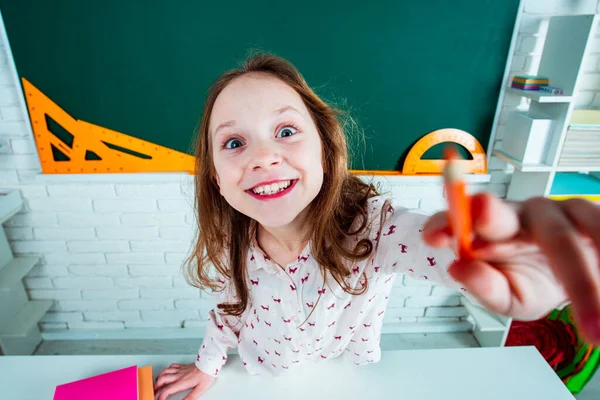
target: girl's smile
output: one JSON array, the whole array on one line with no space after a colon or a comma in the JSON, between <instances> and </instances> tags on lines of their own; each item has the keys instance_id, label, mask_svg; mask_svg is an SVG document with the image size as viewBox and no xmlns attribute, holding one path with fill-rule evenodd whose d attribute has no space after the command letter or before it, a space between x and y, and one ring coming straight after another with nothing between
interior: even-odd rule
<instances>
[{"instance_id":1,"label":"girl's smile","mask_svg":"<svg viewBox=\"0 0 600 400\"><path fill-rule=\"evenodd\" d=\"M284 196L291 192L298 181L296 178L292 180L278 180L260 183L260 184L247 191L246 192L256 199L263 201L268 200L279 198Z\"/></svg>"}]
</instances>

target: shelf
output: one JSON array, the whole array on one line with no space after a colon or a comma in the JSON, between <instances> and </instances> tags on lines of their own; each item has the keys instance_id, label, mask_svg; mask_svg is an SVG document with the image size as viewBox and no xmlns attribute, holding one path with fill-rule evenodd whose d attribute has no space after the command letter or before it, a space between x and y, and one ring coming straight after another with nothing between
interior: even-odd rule
<instances>
[{"instance_id":1,"label":"shelf","mask_svg":"<svg viewBox=\"0 0 600 400\"><path fill-rule=\"evenodd\" d=\"M600 179L590 175L581 173L557 173L554 179L550 193L550 196L589 196L600 195Z\"/></svg>"},{"instance_id":2,"label":"shelf","mask_svg":"<svg viewBox=\"0 0 600 400\"><path fill-rule=\"evenodd\" d=\"M19 257L13 259L9 264L0 269L0 292L9 292L14 289L15 285L20 284L21 279L39 262L39 258L35 257Z\"/></svg>"},{"instance_id":3,"label":"shelf","mask_svg":"<svg viewBox=\"0 0 600 400\"><path fill-rule=\"evenodd\" d=\"M557 166L556 169L557 172L591 172L600 171L600 165L592 166L594 165L590 166Z\"/></svg>"},{"instance_id":4,"label":"shelf","mask_svg":"<svg viewBox=\"0 0 600 400\"><path fill-rule=\"evenodd\" d=\"M511 87L507 88L507 92L512 94L528 98L540 103L568 103L573 100L573 96L561 95L552 94L539 91L526 91L518 89Z\"/></svg>"},{"instance_id":5,"label":"shelf","mask_svg":"<svg viewBox=\"0 0 600 400\"><path fill-rule=\"evenodd\" d=\"M6 221L20 210L23 204L20 194L19 190L9 189L4 189L0 188L0 224Z\"/></svg>"},{"instance_id":6,"label":"shelf","mask_svg":"<svg viewBox=\"0 0 600 400\"><path fill-rule=\"evenodd\" d=\"M514 158L502 150L494 150L492 154L512 165L520 171L527 172L551 172L553 168L549 165L543 164L524 164Z\"/></svg>"},{"instance_id":7,"label":"shelf","mask_svg":"<svg viewBox=\"0 0 600 400\"><path fill-rule=\"evenodd\" d=\"M37 324L51 307L54 303L49 300L39 300L34 301L30 301L11 319L9 324L0 328L0 338L4 339L18 337L25 337L31 329L33 327L37 325Z\"/></svg>"},{"instance_id":8,"label":"shelf","mask_svg":"<svg viewBox=\"0 0 600 400\"><path fill-rule=\"evenodd\" d=\"M600 171L600 165L582 166L558 166L555 168L546 164L524 164L514 158L503 150L498 149L493 151L493 155L512 165L521 172L550 172L554 171L559 172L591 172Z\"/></svg>"}]
</instances>

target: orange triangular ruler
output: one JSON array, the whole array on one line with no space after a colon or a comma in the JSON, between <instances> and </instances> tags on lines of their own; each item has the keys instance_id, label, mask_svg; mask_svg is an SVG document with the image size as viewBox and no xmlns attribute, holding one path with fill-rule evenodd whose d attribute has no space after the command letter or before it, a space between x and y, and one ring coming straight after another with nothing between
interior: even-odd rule
<instances>
[{"instance_id":1,"label":"orange triangular ruler","mask_svg":"<svg viewBox=\"0 0 600 400\"><path fill-rule=\"evenodd\" d=\"M27 80L23 78L24 91L43 173L48 174L103 173L146 172L183 172L194 173L194 157L165 147L83 121L74 119ZM54 126L58 126L63 133L61 137L50 130L49 121Z\"/></svg>"}]
</instances>

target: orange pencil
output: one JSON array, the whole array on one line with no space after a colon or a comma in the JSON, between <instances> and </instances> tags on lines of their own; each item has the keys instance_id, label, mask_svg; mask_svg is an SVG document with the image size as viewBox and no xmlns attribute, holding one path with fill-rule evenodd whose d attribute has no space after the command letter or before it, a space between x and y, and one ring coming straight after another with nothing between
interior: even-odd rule
<instances>
[{"instance_id":1,"label":"orange pencil","mask_svg":"<svg viewBox=\"0 0 600 400\"><path fill-rule=\"evenodd\" d=\"M444 171L444 182L446 190L449 208L448 212L449 214L450 224L453 234L457 241L459 259L468 260L473 259L471 250L472 236L473 238L470 204L470 199L466 191L466 184L463 179L463 173L457 161L459 157L458 152L453 146L447 146L444 151L444 155L447 161Z\"/></svg>"}]
</instances>

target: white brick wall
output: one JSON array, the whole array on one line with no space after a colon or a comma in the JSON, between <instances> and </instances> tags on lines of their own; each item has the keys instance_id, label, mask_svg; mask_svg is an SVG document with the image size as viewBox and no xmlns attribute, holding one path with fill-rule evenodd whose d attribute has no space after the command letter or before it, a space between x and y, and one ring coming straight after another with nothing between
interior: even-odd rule
<instances>
[{"instance_id":1,"label":"white brick wall","mask_svg":"<svg viewBox=\"0 0 600 400\"><path fill-rule=\"evenodd\" d=\"M135 299L133 300L123 300L119 301L118 305L120 310L171 310L175 308L174 301L173 299Z\"/></svg>"},{"instance_id":2,"label":"white brick wall","mask_svg":"<svg viewBox=\"0 0 600 400\"><path fill-rule=\"evenodd\" d=\"M183 226L185 223L185 213L177 213L162 212L158 213L125 213L120 216L120 223L124 226L159 226L163 229L174 226Z\"/></svg>"},{"instance_id":3,"label":"white brick wall","mask_svg":"<svg viewBox=\"0 0 600 400\"><path fill-rule=\"evenodd\" d=\"M130 289L119 289L97 290L81 290L81 298L85 299L94 300L126 299L136 299L140 297L139 290L140 289L134 288Z\"/></svg>"},{"instance_id":4,"label":"white brick wall","mask_svg":"<svg viewBox=\"0 0 600 400\"><path fill-rule=\"evenodd\" d=\"M102 252L106 253L113 252L126 252L130 250L129 242L125 240L110 240L93 239L85 241L75 240L68 241L68 251L75 253L79 253Z\"/></svg>"},{"instance_id":5,"label":"white brick wall","mask_svg":"<svg viewBox=\"0 0 600 400\"><path fill-rule=\"evenodd\" d=\"M121 227L117 229L113 226L109 226L105 227L99 227L95 229L95 233L98 239L153 239L158 237L158 227L143 227L125 228Z\"/></svg>"},{"instance_id":6,"label":"white brick wall","mask_svg":"<svg viewBox=\"0 0 600 400\"><path fill-rule=\"evenodd\" d=\"M87 265L102 264L106 263L106 258L105 254L101 253L86 253L82 254L63 252L48 253L42 255L45 263L51 264L76 265Z\"/></svg>"},{"instance_id":7,"label":"white brick wall","mask_svg":"<svg viewBox=\"0 0 600 400\"><path fill-rule=\"evenodd\" d=\"M81 312L88 311L106 311L110 312L114 311L118 311L117 301L112 299L110 300L72 300L57 302L56 307L59 311L77 311Z\"/></svg>"},{"instance_id":8,"label":"white brick wall","mask_svg":"<svg viewBox=\"0 0 600 400\"><path fill-rule=\"evenodd\" d=\"M0 42L0 139L8 140L10 153L0 156L0 187L10 186L20 189L26 201L24 210L6 223L6 230L15 254L39 254L42 260L25 279L31 299L53 299L56 306L45 316L41 327L45 330L83 330L157 328L203 328L208 310L214 305L212 299L186 283L181 274L181 264L190 248L194 230L190 176L184 175L175 178L158 176L154 182L123 180L118 177L90 182L74 181L68 177L41 177L36 153L18 83L14 78L13 64L5 43ZM396 281L385 323L423 323L456 321L467 315L456 292L405 277ZM595 13L600 2L595 0L526 0L510 69L512 74L535 73L539 62L549 15L567 13ZM441 185L404 185L393 190L404 205L434 212L445 207ZM600 36L594 40L594 49L585 64L585 84L576 99L579 107L600 107ZM492 183L473 186L472 191L488 190L504 196L510 175L503 162L493 156L489 165ZM502 141L508 111L528 105L514 96L505 96L495 145Z\"/></svg>"},{"instance_id":9,"label":"white brick wall","mask_svg":"<svg viewBox=\"0 0 600 400\"><path fill-rule=\"evenodd\" d=\"M110 253L106 254L106 259L109 264L116 263L144 264L157 264L162 265L165 261L165 253L147 252L136 252L134 253Z\"/></svg>"},{"instance_id":10,"label":"white brick wall","mask_svg":"<svg viewBox=\"0 0 600 400\"><path fill-rule=\"evenodd\" d=\"M116 197L115 189L113 185L103 184L89 184L85 185L81 184L61 184L63 185L49 186L47 188L47 194L53 198L66 197L71 198L76 193L79 195L84 195L90 198L112 198Z\"/></svg>"},{"instance_id":11,"label":"white brick wall","mask_svg":"<svg viewBox=\"0 0 600 400\"><path fill-rule=\"evenodd\" d=\"M56 278L52 280L53 287L61 289L106 289L114 287L114 283L112 278L104 277L62 277Z\"/></svg>"},{"instance_id":12,"label":"white brick wall","mask_svg":"<svg viewBox=\"0 0 600 400\"><path fill-rule=\"evenodd\" d=\"M33 236L35 236L35 239L44 240L49 240L54 239L58 237L63 238L68 240L73 239L95 239L96 235L94 228L78 228L53 227L49 228L33 228ZM97 236L101 239L100 235Z\"/></svg>"},{"instance_id":13,"label":"white brick wall","mask_svg":"<svg viewBox=\"0 0 600 400\"><path fill-rule=\"evenodd\" d=\"M157 211L157 204L156 200L150 199L139 199L135 200L131 199L125 199L117 198L119 199L95 200L93 202L95 212L150 212ZM157 187L161 187L158 184Z\"/></svg>"}]
</instances>

